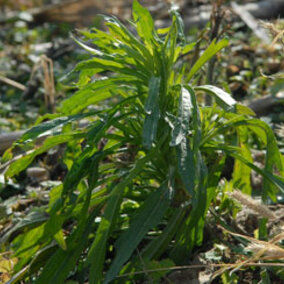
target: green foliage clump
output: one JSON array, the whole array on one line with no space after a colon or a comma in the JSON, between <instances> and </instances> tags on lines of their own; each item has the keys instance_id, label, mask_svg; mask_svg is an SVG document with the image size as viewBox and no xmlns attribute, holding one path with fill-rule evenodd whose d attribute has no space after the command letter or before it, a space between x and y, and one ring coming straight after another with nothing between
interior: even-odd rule
<instances>
[{"instance_id":1,"label":"green foliage clump","mask_svg":"<svg viewBox=\"0 0 284 284\"><path fill-rule=\"evenodd\" d=\"M45 117L53 120L41 123L26 132L17 144L26 151L31 150L28 154L12 163L6 173L7 178L15 176L22 171L40 154L57 145L67 144L64 159L68 172L62 184L51 189L49 205L29 215L3 237L5 241L13 240L12 247L19 261L15 268L15 276L9 283L15 283L21 279L33 279L34 283L62 283L67 279L74 279L82 283L88 279L90 283L108 283L115 280L119 282L118 275L144 269L144 265L155 268L158 264L166 266L185 263L194 247L202 244L204 223L210 204L216 197L222 171L227 157L234 158L233 184L245 192L250 194L250 173L252 168L264 177L262 197L275 199L276 190L284 190L284 180L272 173L276 168L283 173L282 160L272 131L265 123L253 117L251 110L239 104L227 93L217 87L208 85L196 86L192 83L196 75L214 55L228 44L228 40L213 41L191 68L179 58L194 49L195 43L187 43L183 31L183 24L176 8L171 9L172 23L168 30L156 31L150 13L134 0L132 29L127 29L116 17L104 17L109 32L94 29L82 33L81 39L74 39L93 56L89 60L78 63L74 70L80 72L77 92L62 103L58 110L58 114ZM253 165L249 142L255 138L267 151L265 166L262 170ZM197 100L197 95L204 92L215 98L213 106L200 106ZM37 137L47 133L51 134L40 147L33 147ZM89 119L89 124L83 128L77 123L83 119ZM3 157L7 160L12 158L12 148Z\"/></svg>"}]
</instances>

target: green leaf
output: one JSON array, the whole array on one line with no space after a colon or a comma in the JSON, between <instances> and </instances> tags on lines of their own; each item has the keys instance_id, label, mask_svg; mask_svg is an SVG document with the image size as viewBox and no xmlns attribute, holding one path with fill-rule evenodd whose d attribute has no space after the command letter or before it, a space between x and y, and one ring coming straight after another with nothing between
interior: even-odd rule
<instances>
[{"instance_id":1,"label":"green leaf","mask_svg":"<svg viewBox=\"0 0 284 284\"><path fill-rule=\"evenodd\" d=\"M272 174L276 167L282 176L284 172L284 169L281 154L278 147L277 142L277 141L273 132L269 125L262 121L257 119L250 119L252 120L248 120L248 123L256 127L251 127L250 128L251 130L257 133L256 129L254 128L258 127L265 131L266 137L266 152L265 167L265 171L269 172ZM272 200L276 201L276 193L273 185L268 179L264 179L263 184L263 188L262 197L265 202L267 198L269 196Z\"/></svg>"},{"instance_id":2,"label":"green leaf","mask_svg":"<svg viewBox=\"0 0 284 284\"><path fill-rule=\"evenodd\" d=\"M217 127L216 127L206 135L203 138L203 139L200 144L202 145L207 142L207 143L211 143L215 136L216 138L218 135L226 133L226 131L230 131L240 126L248 125L248 122L246 121L250 120L244 116L240 116L233 113L229 113L229 114L229 118L220 125ZM227 117L228 113L226 113L223 115Z\"/></svg>"},{"instance_id":3,"label":"green leaf","mask_svg":"<svg viewBox=\"0 0 284 284\"><path fill-rule=\"evenodd\" d=\"M187 190L191 196L192 197L196 196L195 195L195 188L196 168L194 156L194 153L190 147L188 139L183 139L179 145L177 147L178 169L180 175Z\"/></svg>"},{"instance_id":4,"label":"green leaf","mask_svg":"<svg viewBox=\"0 0 284 284\"><path fill-rule=\"evenodd\" d=\"M177 45L177 26L175 16L173 19L173 23L170 29L170 31L166 37L165 41L164 41L162 53L163 53L163 58L160 65L166 65L164 66L166 67L163 66L161 71L169 76L169 74L172 74L173 70L173 65L177 59L181 51L181 47Z\"/></svg>"},{"instance_id":5,"label":"green leaf","mask_svg":"<svg viewBox=\"0 0 284 284\"><path fill-rule=\"evenodd\" d=\"M180 226L182 222L184 217L185 209L184 207L180 207L174 212L172 217L171 218L167 223L167 227L163 230L160 236L154 239L145 247L141 253L141 256L145 259L159 258L162 253L167 249L170 242Z\"/></svg>"},{"instance_id":6,"label":"green leaf","mask_svg":"<svg viewBox=\"0 0 284 284\"><path fill-rule=\"evenodd\" d=\"M170 145L172 146L176 146L180 144L182 140L186 138L189 133L189 123L193 106L191 101L191 97L189 92L186 88L182 87L181 90L179 99L178 114L173 131L172 132L172 139Z\"/></svg>"},{"instance_id":7,"label":"green leaf","mask_svg":"<svg viewBox=\"0 0 284 284\"><path fill-rule=\"evenodd\" d=\"M207 186L208 182L208 170L200 151L197 154L197 159L198 161L197 166L198 170L198 174L197 178L199 182L198 183L197 194L196 199L192 201L193 205L191 215L193 225L195 228L195 234L193 240L193 244L198 246L202 244L203 238L203 229L207 212L211 202L212 194L210 197L208 194Z\"/></svg>"},{"instance_id":8,"label":"green leaf","mask_svg":"<svg viewBox=\"0 0 284 284\"><path fill-rule=\"evenodd\" d=\"M216 101L223 109L228 110L233 110L233 108L236 104L237 102L232 98L230 94L227 93L221 89L217 87L209 85L205 85L203 86L199 86L194 88L195 90L200 91L204 91L214 96L216 100Z\"/></svg>"},{"instance_id":9,"label":"green leaf","mask_svg":"<svg viewBox=\"0 0 284 284\"><path fill-rule=\"evenodd\" d=\"M235 160L234 164L233 179L234 183L234 187L239 189L243 192L249 195L251 195L251 169L243 163L238 160ZM239 127L237 130L238 136L238 142L240 149L240 154L246 159L250 162L252 163L253 161L250 150L246 142L248 139L248 129L243 127Z\"/></svg>"},{"instance_id":10,"label":"green leaf","mask_svg":"<svg viewBox=\"0 0 284 284\"><path fill-rule=\"evenodd\" d=\"M256 116L255 112L253 110L246 106L238 103L235 105L236 113L241 115Z\"/></svg>"},{"instance_id":11,"label":"green leaf","mask_svg":"<svg viewBox=\"0 0 284 284\"><path fill-rule=\"evenodd\" d=\"M115 276L119 273L123 265L130 257L136 248L148 231L159 223L169 205L168 199L167 197L168 193L168 189L166 185L162 185L162 186L150 195L145 201L143 205L137 211L132 221L131 221L129 229L122 234L117 241L115 245L117 249L116 257L112 263L108 272L107 271L106 279L104 283L108 283L113 280Z\"/></svg>"},{"instance_id":12,"label":"green leaf","mask_svg":"<svg viewBox=\"0 0 284 284\"><path fill-rule=\"evenodd\" d=\"M198 151L196 159L197 159L196 166L196 188L197 186L196 192L192 199L192 207L188 216L183 225L177 233L176 240L176 245L171 253L172 258L178 262L182 262L189 257L194 245L201 245L203 237L203 230L205 217L207 213L209 204L207 194L207 187L206 189L208 175L206 166L202 158L200 153Z\"/></svg>"},{"instance_id":13,"label":"green leaf","mask_svg":"<svg viewBox=\"0 0 284 284\"><path fill-rule=\"evenodd\" d=\"M152 46L154 42L155 41L154 36L156 34L154 26L154 22L149 11L145 8L139 4L138 0L134 0L133 5L133 18L136 24L138 35L142 38L146 45L151 51L153 48Z\"/></svg>"},{"instance_id":14,"label":"green leaf","mask_svg":"<svg viewBox=\"0 0 284 284\"><path fill-rule=\"evenodd\" d=\"M7 282L5 283L8 284L16 284L20 283L20 282L26 275L27 274L28 274L30 266L26 266L22 269L18 272L19 273L14 274L12 278Z\"/></svg>"},{"instance_id":15,"label":"green leaf","mask_svg":"<svg viewBox=\"0 0 284 284\"><path fill-rule=\"evenodd\" d=\"M35 282L37 284L42 284L63 283L66 279L71 270L73 269L77 262L79 257L86 245L88 241L89 234L91 233L93 223L96 216L101 209L101 206L97 207L89 216L88 212L92 191L92 189L88 188L83 208L82 207L80 219L76 228L72 234L68 237L66 242L67 244L66 249L58 248L57 250L49 260L43 269L40 275Z\"/></svg>"},{"instance_id":16,"label":"green leaf","mask_svg":"<svg viewBox=\"0 0 284 284\"><path fill-rule=\"evenodd\" d=\"M144 63L143 65L147 66L148 71L149 70L153 70L154 65L153 64L152 56L148 49L120 22L117 18L113 16L113 17L104 16L104 18L107 22L106 24L109 28L109 32L116 38L120 41L124 43L128 46L137 51L144 57Z\"/></svg>"},{"instance_id":17,"label":"green leaf","mask_svg":"<svg viewBox=\"0 0 284 284\"><path fill-rule=\"evenodd\" d=\"M192 147L195 154L196 156L199 149L202 136L201 127L201 121L199 108L197 104L196 97L195 93L193 89L190 85L184 85L184 86L188 91L190 95L192 104L192 117L193 137L193 147Z\"/></svg>"},{"instance_id":18,"label":"green leaf","mask_svg":"<svg viewBox=\"0 0 284 284\"><path fill-rule=\"evenodd\" d=\"M186 45L182 47L182 49L181 54L184 55L191 51L195 46L196 44L196 42L192 42L192 43Z\"/></svg>"},{"instance_id":19,"label":"green leaf","mask_svg":"<svg viewBox=\"0 0 284 284\"><path fill-rule=\"evenodd\" d=\"M113 96L112 90L124 90L128 84L135 84L136 80L130 77L119 77L117 78L110 78L97 80L87 85L81 89L72 96L63 102L62 107L58 109L62 113L70 115L70 114L74 114L81 111L91 104L95 104L112 96Z\"/></svg>"},{"instance_id":20,"label":"green leaf","mask_svg":"<svg viewBox=\"0 0 284 284\"><path fill-rule=\"evenodd\" d=\"M91 264L90 273L90 284L97 284L101 283L103 265L105 260L106 246L109 235L117 217L117 211L120 205L123 192L126 187L144 168L146 164L153 156L156 151L152 150L146 156L138 161L135 166L123 180L113 188L110 194L110 198L107 203L106 208L98 229L96 235L95 239L90 248L88 255L87 262Z\"/></svg>"},{"instance_id":21,"label":"green leaf","mask_svg":"<svg viewBox=\"0 0 284 284\"><path fill-rule=\"evenodd\" d=\"M37 252L34 256L30 264L29 271L30 275L31 274L38 272L39 269L44 266L51 256L55 253L58 248L58 245L54 242L50 243L52 244L46 246L39 250Z\"/></svg>"},{"instance_id":22,"label":"green leaf","mask_svg":"<svg viewBox=\"0 0 284 284\"><path fill-rule=\"evenodd\" d=\"M49 217L48 221L44 224L44 232L41 239L42 242L46 242L50 241L51 238L56 240L59 245L63 247L61 248L66 248L66 244L64 240L62 239L63 237L60 232L63 224L64 222L67 218L68 213L63 214L63 199L59 197L52 205L47 212L48 212L49 216Z\"/></svg>"},{"instance_id":23,"label":"green leaf","mask_svg":"<svg viewBox=\"0 0 284 284\"><path fill-rule=\"evenodd\" d=\"M91 155L97 155L93 153L97 150L94 148L87 147L81 154L73 163L71 168L67 174L64 181L63 186L62 197L64 197L67 195L72 193L75 188L76 190L76 188L82 179L83 178L88 174L90 170L88 166L91 162L92 160Z\"/></svg>"},{"instance_id":24,"label":"green leaf","mask_svg":"<svg viewBox=\"0 0 284 284\"><path fill-rule=\"evenodd\" d=\"M266 170L265 169L261 169L245 159L243 156L233 152L227 151L229 155L238 159L248 166L256 172L267 179L274 185L283 193L284 193L284 181L283 177L278 176L274 175ZM274 191L271 195L271 199L275 199L275 195ZM268 192L269 192L269 189L264 189Z\"/></svg>"},{"instance_id":25,"label":"green leaf","mask_svg":"<svg viewBox=\"0 0 284 284\"><path fill-rule=\"evenodd\" d=\"M148 96L146 100L145 106L145 110L148 115L152 114L156 107L159 107L159 93L161 78L152 76L149 81L149 89Z\"/></svg>"},{"instance_id":26,"label":"green leaf","mask_svg":"<svg viewBox=\"0 0 284 284\"><path fill-rule=\"evenodd\" d=\"M209 60L218 52L222 49L227 46L229 41L227 39L223 39L217 43L216 44L216 40L214 39L209 46L203 53L199 58L191 69L186 79L186 82L189 82L193 76L197 73L204 64Z\"/></svg>"},{"instance_id":27,"label":"green leaf","mask_svg":"<svg viewBox=\"0 0 284 284\"><path fill-rule=\"evenodd\" d=\"M102 51L101 53L101 51L94 48L92 48L87 45L83 43L79 40L76 38L71 34L71 38L81 47L90 53L96 56L102 56L104 55Z\"/></svg>"},{"instance_id":28,"label":"green leaf","mask_svg":"<svg viewBox=\"0 0 284 284\"><path fill-rule=\"evenodd\" d=\"M150 81L149 82L149 93L146 101L145 106L146 115L143 127L143 143L148 149L151 148L153 143L156 138L158 124L160 116L159 103L159 94L160 82L160 78L156 77L151 77Z\"/></svg>"},{"instance_id":29,"label":"green leaf","mask_svg":"<svg viewBox=\"0 0 284 284\"><path fill-rule=\"evenodd\" d=\"M179 14L178 10L178 6L173 4L170 10L171 15L172 13L173 18L173 22L176 21L177 29L178 33L178 37L182 42L184 44L186 39L185 37L184 30L184 26L183 21L180 14Z\"/></svg>"},{"instance_id":30,"label":"green leaf","mask_svg":"<svg viewBox=\"0 0 284 284\"><path fill-rule=\"evenodd\" d=\"M187 190L193 199L195 198L195 184L197 176L197 164L196 166L197 156L201 135L200 125L201 125L199 112L194 91L189 85L184 85L183 89L188 91L183 93L186 94L186 110L184 119L186 124L186 128L188 128L187 123L186 117L188 117L190 110L192 114L192 121L194 133L193 134L193 145L191 148L190 143L188 138L183 138L177 148L178 171Z\"/></svg>"},{"instance_id":31,"label":"green leaf","mask_svg":"<svg viewBox=\"0 0 284 284\"><path fill-rule=\"evenodd\" d=\"M22 171L33 161L36 156L45 152L51 148L57 145L68 142L72 139L74 139L82 137L82 133L78 132L74 132L72 133L62 134L57 136L49 137L46 139L41 147L31 153L26 155L12 163L9 167L5 174L5 177L8 178L16 175Z\"/></svg>"},{"instance_id":32,"label":"green leaf","mask_svg":"<svg viewBox=\"0 0 284 284\"><path fill-rule=\"evenodd\" d=\"M20 142L23 142L29 139L33 139L38 137L39 135L51 130L59 126L63 126L70 122L82 119L92 115L94 115L98 112L90 112L88 113L83 113L75 115L62 117L57 118L50 121L44 122L32 128L23 134L24 135L20 138Z\"/></svg>"},{"instance_id":33,"label":"green leaf","mask_svg":"<svg viewBox=\"0 0 284 284\"><path fill-rule=\"evenodd\" d=\"M155 108L153 112L149 115L146 114L146 115L143 127L143 144L146 148L150 149L152 147L154 140L155 142L157 132L159 119L160 117L160 113L159 108Z\"/></svg>"},{"instance_id":34,"label":"green leaf","mask_svg":"<svg viewBox=\"0 0 284 284\"><path fill-rule=\"evenodd\" d=\"M234 164L233 179L235 183L235 187L237 187L243 191L241 192L243 192L250 195L251 193L251 169L238 160L236 160ZM252 162L252 159L251 154L248 148L248 147L243 146L242 149L242 156L246 158L248 161Z\"/></svg>"},{"instance_id":35,"label":"green leaf","mask_svg":"<svg viewBox=\"0 0 284 284\"><path fill-rule=\"evenodd\" d=\"M95 215L98 213L97 210L94 210L87 220L83 220L76 230L72 234L67 241L67 245L68 249L66 250L59 248L53 255L49 260L40 275L35 282L35 284L43 284L64 283L69 273L73 269L77 262L79 257L87 243L89 234L90 234Z\"/></svg>"},{"instance_id":36,"label":"green leaf","mask_svg":"<svg viewBox=\"0 0 284 284\"><path fill-rule=\"evenodd\" d=\"M104 71L111 71L118 74L125 75L130 76L128 77L133 77L133 80L139 80L139 79L144 82L146 82L147 81L149 72L145 71L145 68L140 64L133 59L132 62L127 62L130 57L120 59L120 58L115 57L108 59L96 58L96 57L89 60L78 63L75 70L81 71L92 70L97 70L98 72L97 73ZM137 67L132 65L137 65ZM118 62L121 61L123 62Z\"/></svg>"},{"instance_id":37,"label":"green leaf","mask_svg":"<svg viewBox=\"0 0 284 284\"><path fill-rule=\"evenodd\" d=\"M4 234L1 238L1 243L5 243L10 240L10 237L17 232L19 232L36 227L37 227L44 223L48 218L44 212L39 211L35 211L30 213L20 221Z\"/></svg>"},{"instance_id":38,"label":"green leaf","mask_svg":"<svg viewBox=\"0 0 284 284\"><path fill-rule=\"evenodd\" d=\"M36 252L41 248L42 244L45 245L45 243L41 243L41 239L44 232L44 224L41 225L35 228L29 230L20 235L13 241L15 254L14 254L19 260L14 267L14 271L18 271L31 260Z\"/></svg>"},{"instance_id":39,"label":"green leaf","mask_svg":"<svg viewBox=\"0 0 284 284\"><path fill-rule=\"evenodd\" d=\"M167 274L171 272L170 266L171 267L175 266L175 264L171 259L167 258L168 259L163 259L148 261L147 260L142 264L140 260L139 266L141 269L145 269L145 267L147 267L147 269L154 271L151 274L151 281L154 283L160 283L162 282L164 278L168 278L167 275Z\"/></svg>"},{"instance_id":40,"label":"green leaf","mask_svg":"<svg viewBox=\"0 0 284 284\"><path fill-rule=\"evenodd\" d=\"M101 275L105 258L106 249L106 245L111 229L113 226L117 217L117 212L120 206L122 199L122 195L123 191L116 191L111 196L109 200L107 201L105 211L99 226L98 230L97 230L95 239L93 243L90 248L87 261L91 264L90 273L90 280L89 278L90 283L101 283Z\"/></svg>"}]
</instances>

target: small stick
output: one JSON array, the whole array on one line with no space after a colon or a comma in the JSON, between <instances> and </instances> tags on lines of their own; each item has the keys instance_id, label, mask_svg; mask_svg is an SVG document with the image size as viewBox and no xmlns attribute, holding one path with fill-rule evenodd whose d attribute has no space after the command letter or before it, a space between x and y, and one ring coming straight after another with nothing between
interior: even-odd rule
<instances>
[{"instance_id":1,"label":"small stick","mask_svg":"<svg viewBox=\"0 0 284 284\"><path fill-rule=\"evenodd\" d=\"M210 264L190 265L180 266L166 267L154 269L150 269L142 271L136 271L116 276L116 278L120 278L141 274L149 273L153 273L161 271L174 270L197 269L204 268L218 268L220 267L231 268L235 267L238 263L230 263L226 264ZM266 267L284 267L284 263L261 263L249 262L251 263L246 263L242 266L249 267L247 266Z\"/></svg>"},{"instance_id":2,"label":"small stick","mask_svg":"<svg viewBox=\"0 0 284 284\"><path fill-rule=\"evenodd\" d=\"M26 87L22 84L15 81L6 77L0 75L0 81L4 82L5 83L21 90L24 91L26 90Z\"/></svg>"},{"instance_id":3,"label":"small stick","mask_svg":"<svg viewBox=\"0 0 284 284\"><path fill-rule=\"evenodd\" d=\"M252 29L252 30L258 38L262 40L262 42L266 43L266 44L270 43L270 40L269 35L268 35L266 30L262 27L259 24L255 18L248 10L243 7L239 5L235 2L232 2L231 5L234 11L243 21L248 27Z\"/></svg>"}]
</instances>

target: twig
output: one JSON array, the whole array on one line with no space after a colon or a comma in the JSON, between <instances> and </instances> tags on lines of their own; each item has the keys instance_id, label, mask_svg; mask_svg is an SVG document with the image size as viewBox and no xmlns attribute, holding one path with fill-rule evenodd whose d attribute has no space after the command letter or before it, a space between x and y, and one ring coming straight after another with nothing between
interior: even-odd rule
<instances>
[{"instance_id":1,"label":"twig","mask_svg":"<svg viewBox=\"0 0 284 284\"><path fill-rule=\"evenodd\" d=\"M143 267L144 271L147 271L145 262L144 261L141 255L139 249L138 251L138 247L136 250L142 265L142 269ZM153 284L153 280L152 278L149 274L149 273L146 272L148 278L151 284L152 282Z\"/></svg>"},{"instance_id":2,"label":"twig","mask_svg":"<svg viewBox=\"0 0 284 284\"><path fill-rule=\"evenodd\" d=\"M50 108L53 113L55 109L55 98L54 100L55 92L54 82L53 65L53 61L45 55L42 55L41 58L40 62L43 70L44 76L44 86L45 92L44 96L45 104L48 109Z\"/></svg>"},{"instance_id":3,"label":"twig","mask_svg":"<svg viewBox=\"0 0 284 284\"><path fill-rule=\"evenodd\" d=\"M161 271L174 270L196 269L205 268L216 268L223 267L232 268L239 264L237 263L230 263L226 264L206 264L194 265L176 266L153 269L150 269L142 271L131 272L120 275L115 278L123 278L129 276L142 274L149 273L153 273ZM243 266L249 267L247 266L267 267L284 267L284 263L259 263L249 262L251 263L245 263Z\"/></svg>"},{"instance_id":4,"label":"twig","mask_svg":"<svg viewBox=\"0 0 284 284\"><path fill-rule=\"evenodd\" d=\"M6 77L0 75L0 81L1 81L5 83L21 90L24 91L26 90L26 87L22 84Z\"/></svg>"},{"instance_id":5,"label":"twig","mask_svg":"<svg viewBox=\"0 0 284 284\"><path fill-rule=\"evenodd\" d=\"M275 45L278 40L281 43L282 45L284 49L284 29L280 29L276 27L277 23L275 24L270 23L262 21L260 21L260 25L269 31L273 37L273 42L272 40L271 46Z\"/></svg>"},{"instance_id":6,"label":"twig","mask_svg":"<svg viewBox=\"0 0 284 284\"><path fill-rule=\"evenodd\" d=\"M255 35L265 43L268 44L270 41L270 39L265 29L261 27L255 18L248 10L234 2L232 2L231 5L234 11L243 21L255 34Z\"/></svg>"}]
</instances>

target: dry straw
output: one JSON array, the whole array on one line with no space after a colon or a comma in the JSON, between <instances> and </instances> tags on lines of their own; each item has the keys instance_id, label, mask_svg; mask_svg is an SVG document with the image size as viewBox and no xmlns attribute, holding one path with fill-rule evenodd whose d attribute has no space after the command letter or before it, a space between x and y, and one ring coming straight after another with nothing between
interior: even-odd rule
<instances>
[{"instance_id":1,"label":"dry straw","mask_svg":"<svg viewBox=\"0 0 284 284\"><path fill-rule=\"evenodd\" d=\"M284 47L284 29L282 29L278 27L278 23L275 24L267 22L261 21L260 22L262 27L263 27L269 31L273 37L273 41L271 45L277 44L276 43L276 42L280 42Z\"/></svg>"},{"instance_id":2,"label":"dry straw","mask_svg":"<svg viewBox=\"0 0 284 284\"><path fill-rule=\"evenodd\" d=\"M224 231L234 236L240 237L245 239L251 243L245 248L254 254L250 257L243 261L235 263L235 265L227 266L223 267L217 271L212 275L212 280L223 273L227 270L231 270L231 274L235 272L243 267L252 266L264 266L272 263L259 263L259 261L271 261L280 260L284 259L284 249L275 244L284 239L284 234L283 232L277 235L269 241L263 241L244 235L236 233L229 231L222 227L223 232ZM278 263L277 267L282 267L283 263Z\"/></svg>"},{"instance_id":3,"label":"dry straw","mask_svg":"<svg viewBox=\"0 0 284 284\"><path fill-rule=\"evenodd\" d=\"M268 219L272 220L276 219L276 215L266 206L255 200L251 197L250 196L245 194L238 190L234 190L233 192L228 192L228 195L232 198L236 200L249 209L256 213L260 217L268 218Z\"/></svg>"}]
</instances>

